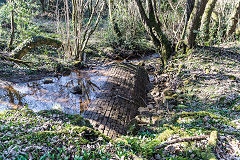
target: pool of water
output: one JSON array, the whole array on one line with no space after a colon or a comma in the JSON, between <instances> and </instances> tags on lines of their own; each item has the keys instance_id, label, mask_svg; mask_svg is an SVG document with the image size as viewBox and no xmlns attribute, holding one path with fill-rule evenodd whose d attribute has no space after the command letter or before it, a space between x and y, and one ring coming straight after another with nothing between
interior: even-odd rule
<instances>
[{"instance_id":1,"label":"pool of water","mask_svg":"<svg viewBox=\"0 0 240 160\"><path fill-rule=\"evenodd\" d=\"M75 71L70 73L70 75L58 77L48 77L41 80L24 83L12 84L14 83L4 83L0 84L0 111L8 109L16 109L24 107L28 107L34 111L46 110L55 109L59 109L66 113L73 114L78 114L82 112L87 109L87 104L95 97L96 91L100 89L108 77L104 76L103 70L89 70L87 71ZM74 94L70 91L74 88L73 87L78 85L82 87L83 94ZM52 83L45 84L46 79L52 80Z\"/></svg>"}]
</instances>

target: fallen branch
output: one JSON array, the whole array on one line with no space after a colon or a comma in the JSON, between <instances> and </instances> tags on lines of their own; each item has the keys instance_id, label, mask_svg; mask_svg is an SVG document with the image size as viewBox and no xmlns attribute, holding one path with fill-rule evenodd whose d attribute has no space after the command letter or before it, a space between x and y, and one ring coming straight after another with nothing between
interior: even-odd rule
<instances>
[{"instance_id":1,"label":"fallen branch","mask_svg":"<svg viewBox=\"0 0 240 160\"><path fill-rule=\"evenodd\" d=\"M15 59L7 56L0 55L0 59L7 60L15 63L22 64L26 65L26 66L30 67L30 65L28 65L32 63L33 62L24 61L19 59Z\"/></svg>"},{"instance_id":2,"label":"fallen branch","mask_svg":"<svg viewBox=\"0 0 240 160\"><path fill-rule=\"evenodd\" d=\"M157 149L161 149L171 144L182 142L196 141L194 140L198 141L206 139L210 136L206 135L202 135L204 136L198 136L190 137L180 138L172 140L169 141L159 145L154 148Z\"/></svg>"}]
</instances>

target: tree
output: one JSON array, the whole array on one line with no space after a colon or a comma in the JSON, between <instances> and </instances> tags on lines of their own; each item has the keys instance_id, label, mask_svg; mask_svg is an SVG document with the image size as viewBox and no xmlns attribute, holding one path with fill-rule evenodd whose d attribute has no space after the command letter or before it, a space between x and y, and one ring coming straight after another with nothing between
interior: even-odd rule
<instances>
[{"instance_id":1,"label":"tree","mask_svg":"<svg viewBox=\"0 0 240 160\"><path fill-rule=\"evenodd\" d=\"M167 62L167 61L173 53L173 46L171 42L170 42L168 38L163 32L160 26L161 26L156 13L157 11L155 7L156 5L156 0L146 0L148 8L148 15L147 17L147 13L143 6L143 4L141 0L135 0L138 9L140 14L141 19L145 27L145 28L152 40L157 49L160 51L161 55L162 62L163 66L166 66Z\"/></svg>"},{"instance_id":2,"label":"tree","mask_svg":"<svg viewBox=\"0 0 240 160\"><path fill-rule=\"evenodd\" d=\"M201 22L201 25L200 30L202 31L204 40L205 42L209 40L209 29L210 19L213 12L213 10L216 4L217 0L209 0L206 6Z\"/></svg>"},{"instance_id":3,"label":"tree","mask_svg":"<svg viewBox=\"0 0 240 160\"><path fill-rule=\"evenodd\" d=\"M43 12L45 12L45 0L40 0L42 7Z\"/></svg>"},{"instance_id":4,"label":"tree","mask_svg":"<svg viewBox=\"0 0 240 160\"><path fill-rule=\"evenodd\" d=\"M239 0L233 13L231 16L229 21L229 25L227 31L227 36L231 36L233 34L236 29L239 17L240 17L240 0Z\"/></svg>"},{"instance_id":5,"label":"tree","mask_svg":"<svg viewBox=\"0 0 240 160\"><path fill-rule=\"evenodd\" d=\"M188 22L186 30L186 34L184 40L185 45L189 48L191 48L195 45L196 41L195 41L197 36L197 32L201 24L201 18L204 12L206 5L208 1L209 0L195 0L195 3L191 14Z\"/></svg>"},{"instance_id":6,"label":"tree","mask_svg":"<svg viewBox=\"0 0 240 160\"><path fill-rule=\"evenodd\" d=\"M72 14L72 21L74 30L73 34L74 38L74 44L72 48L73 54L75 57L75 59L77 59L81 61L85 58L83 58L83 53L85 49L89 39L96 29L98 25L106 4L105 1L100 0L96 0L94 3L92 0L83 1L85 0L72 0L73 13ZM86 7L89 3L91 9L87 10ZM88 21L84 23L84 19L88 19ZM90 11L90 14L87 14L88 11ZM66 4L67 2L67 0L66 0Z\"/></svg>"},{"instance_id":7,"label":"tree","mask_svg":"<svg viewBox=\"0 0 240 160\"><path fill-rule=\"evenodd\" d=\"M11 50L13 43L15 33L15 29L14 18L14 11L12 8L11 13L11 34L10 38L9 47ZM9 0L9 3L13 3L13 0Z\"/></svg>"},{"instance_id":8,"label":"tree","mask_svg":"<svg viewBox=\"0 0 240 160\"><path fill-rule=\"evenodd\" d=\"M114 3L114 1L112 0L108 0L109 15L109 19L112 27L112 29L119 39L121 40L122 34L119 28L117 22L116 24L115 20L112 15L112 10Z\"/></svg>"}]
</instances>

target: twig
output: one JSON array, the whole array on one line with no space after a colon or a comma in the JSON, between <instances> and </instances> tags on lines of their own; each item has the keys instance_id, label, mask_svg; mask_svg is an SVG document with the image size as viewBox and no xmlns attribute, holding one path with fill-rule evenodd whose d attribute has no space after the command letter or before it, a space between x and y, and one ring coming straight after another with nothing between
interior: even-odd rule
<instances>
[{"instance_id":1,"label":"twig","mask_svg":"<svg viewBox=\"0 0 240 160\"><path fill-rule=\"evenodd\" d=\"M197 141L203 140L208 138L210 136L206 135L202 135L204 136L198 136L190 137L180 138L172 140L169 141L159 145L154 148L156 149L160 149L165 147L171 144L182 142L187 142L196 140Z\"/></svg>"}]
</instances>

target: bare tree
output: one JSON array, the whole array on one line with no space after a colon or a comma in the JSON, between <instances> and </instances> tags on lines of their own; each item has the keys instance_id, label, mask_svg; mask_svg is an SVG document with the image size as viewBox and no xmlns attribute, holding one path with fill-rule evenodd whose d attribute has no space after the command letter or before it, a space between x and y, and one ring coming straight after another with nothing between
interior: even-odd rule
<instances>
[{"instance_id":1,"label":"bare tree","mask_svg":"<svg viewBox=\"0 0 240 160\"><path fill-rule=\"evenodd\" d=\"M14 18L14 11L12 8L11 13L11 33L9 45L10 50L12 47L13 42L15 33L15 29ZM9 3L13 3L13 0L9 0Z\"/></svg>"},{"instance_id":2,"label":"bare tree","mask_svg":"<svg viewBox=\"0 0 240 160\"><path fill-rule=\"evenodd\" d=\"M115 20L112 15L112 9L114 6L114 0L108 0L109 15L109 19L112 27L112 29L119 39L120 38L122 37L122 34L119 28L117 22L116 24Z\"/></svg>"},{"instance_id":3,"label":"bare tree","mask_svg":"<svg viewBox=\"0 0 240 160\"><path fill-rule=\"evenodd\" d=\"M94 1L90 0L84 1L86 0L72 0L73 11L72 16L72 20L74 31L74 44L72 48L75 58L80 60L80 61L84 60L82 55L85 49L89 39L96 29L99 23L102 14L106 4L104 0L98 0ZM83 19L87 17L85 16L89 16L88 19L87 23L84 23ZM91 14L87 14L87 6L89 6L89 4L91 9L89 9L90 13ZM93 19L97 18L96 19L96 20Z\"/></svg>"}]
</instances>

